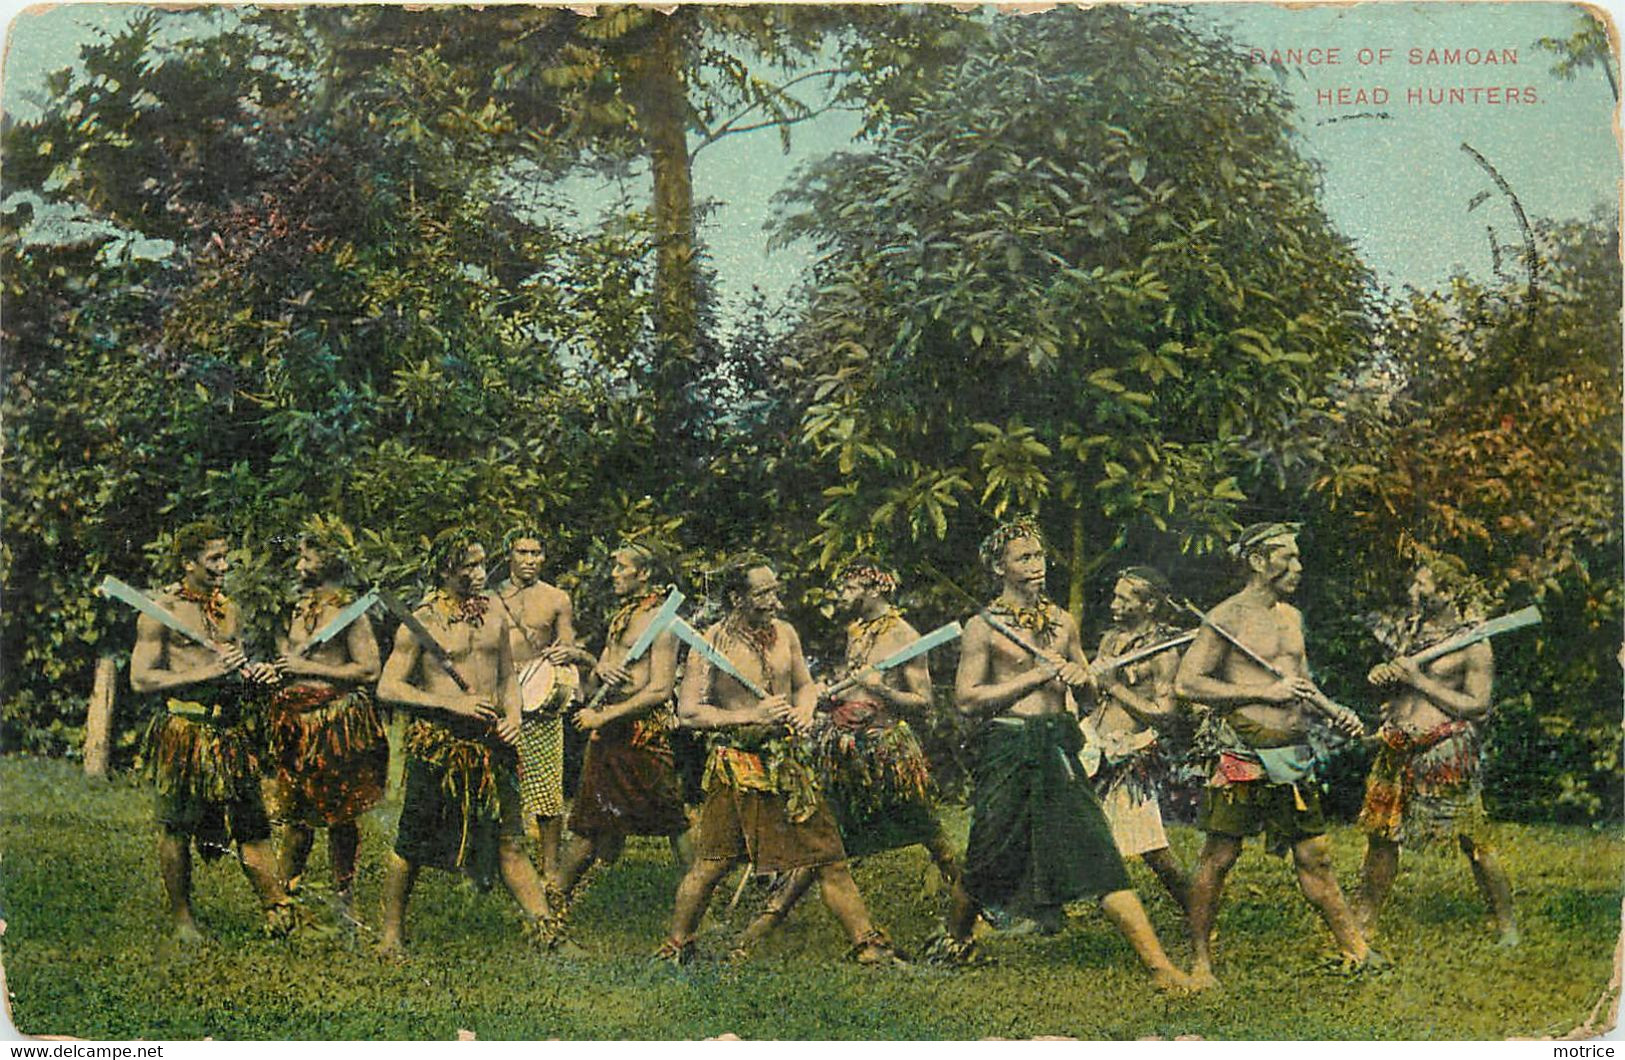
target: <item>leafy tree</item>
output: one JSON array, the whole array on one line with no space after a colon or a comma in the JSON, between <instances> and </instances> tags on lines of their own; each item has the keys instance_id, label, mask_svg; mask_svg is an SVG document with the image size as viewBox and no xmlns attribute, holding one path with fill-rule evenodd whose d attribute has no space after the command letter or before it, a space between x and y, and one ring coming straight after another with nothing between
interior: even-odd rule
<instances>
[{"instance_id":1,"label":"leafy tree","mask_svg":"<svg viewBox=\"0 0 1625 1060\"><path fill-rule=\"evenodd\" d=\"M987 41L875 126L871 151L839 154L806 170L785 198L778 239L810 239L821 254L794 348L808 385L802 439L821 459L826 502L815 541L820 565L881 542L910 541L909 551L966 567L989 518L1024 509L1040 509L1068 576L1070 609L1081 611L1088 577L1124 550L1210 552L1231 529L1252 485L1287 481L1321 456L1299 425L1329 410L1327 383L1360 349L1367 275L1317 204L1317 173L1296 151L1286 96L1251 73L1230 40L1175 12L1104 7L994 22Z\"/></svg>"}]
</instances>

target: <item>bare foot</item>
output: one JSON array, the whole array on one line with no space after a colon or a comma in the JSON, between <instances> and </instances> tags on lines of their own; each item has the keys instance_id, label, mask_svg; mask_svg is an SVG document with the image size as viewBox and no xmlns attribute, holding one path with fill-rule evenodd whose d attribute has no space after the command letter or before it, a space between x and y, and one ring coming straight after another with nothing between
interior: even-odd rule
<instances>
[{"instance_id":1,"label":"bare foot","mask_svg":"<svg viewBox=\"0 0 1625 1060\"><path fill-rule=\"evenodd\" d=\"M377 957L383 961L395 964L403 964L407 962L408 956L402 940L398 937L386 936L379 944L375 951Z\"/></svg>"},{"instance_id":2,"label":"bare foot","mask_svg":"<svg viewBox=\"0 0 1625 1060\"><path fill-rule=\"evenodd\" d=\"M172 935L173 940L178 943L190 945L206 941L206 936L191 917L177 918L174 924Z\"/></svg>"},{"instance_id":3,"label":"bare foot","mask_svg":"<svg viewBox=\"0 0 1625 1060\"><path fill-rule=\"evenodd\" d=\"M1216 977L1210 967L1203 965L1193 966L1189 978L1193 991L1198 992L1221 988L1220 982Z\"/></svg>"},{"instance_id":4,"label":"bare foot","mask_svg":"<svg viewBox=\"0 0 1625 1060\"><path fill-rule=\"evenodd\" d=\"M1193 978L1174 967L1170 966L1152 971L1151 976L1153 988L1160 993L1177 996L1186 995L1197 992L1198 986Z\"/></svg>"},{"instance_id":5,"label":"bare foot","mask_svg":"<svg viewBox=\"0 0 1625 1060\"><path fill-rule=\"evenodd\" d=\"M1499 929L1496 945L1505 948L1518 947L1521 943L1521 932L1515 924Z\"/></svg>"}]
</instances>

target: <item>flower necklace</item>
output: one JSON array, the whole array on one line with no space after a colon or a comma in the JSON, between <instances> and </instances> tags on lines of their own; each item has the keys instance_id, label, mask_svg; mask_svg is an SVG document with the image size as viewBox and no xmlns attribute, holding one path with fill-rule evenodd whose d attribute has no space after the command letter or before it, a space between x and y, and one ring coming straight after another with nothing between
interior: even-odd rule
<instances>
[{"instance_id":1,"label":"flower necklace","mask_svg":"<svg viewBox=\"0 0 1625 1060\"><path fill-rule=\"evenodd\" d=\"M846 663L849 670L855 670L868 664L874 648L879 639L898 625L902 619L901 612L895 608L891 608L872 619L857 618L848 625L848 642L846 656Z\"/></svg>"},{"instance_id":2,"label":"flower necklace","mask_svg":"<svg viewBox=\"0 0 1625 1060\"><path fill-rule=\"evenodd\" d=\"M490 599L484 595L470 595L459 600L456 596L444 590L436 590L428 600L428 605L450 626L466 621L471 627L478 628L483 624Z\"/></svg>"},{"instance_id":3,"label":"flower necklace","mask_svg":"<svg viewBox=\"0 0 1625 1060\"><path fill-rule=\"evenodd\" d=\"M219 626L224 620L227 600L222 591L216 588L207 593L200 592L181 581L173 591L179 599L198 605L203 617L208 636L212 639L217 639Z\"/></svg>"},{"instance_id":4,"label":"flower necklace","mask_svg":"<svg viewBox=\"0 0 1625 1060\"><path fill-rule=\"evenodd\" d=\"M1058 624L1053 603L1042 595L1034 607L1023 607L1002 598L996 599L989 609L996 615L1007 618L1014 628L1032 631L1040 647L1047 647L1056 635Z\"/></svg>"},{"instance_id":5,"label":"flower necklace","mask_svg":"<svg viewBox=\"0 0 1625 1060\"><path fill-rule=\"evenodd\" d=\"M612 642L619 640L624 634L635 616L644 610L658 603L668 595L669 587L664 588L650 588L642 595L620 606L612 615L608 623L607 638Z\"/></svg>"}]
</instances>

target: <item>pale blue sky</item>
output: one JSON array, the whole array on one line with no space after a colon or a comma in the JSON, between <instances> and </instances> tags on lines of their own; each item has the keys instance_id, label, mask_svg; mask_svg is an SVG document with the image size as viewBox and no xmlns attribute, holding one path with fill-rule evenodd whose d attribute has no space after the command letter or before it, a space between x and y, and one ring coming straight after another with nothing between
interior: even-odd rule
<instances>
[{"instance_id":1,"label":"pale blue sky","mask_svg":"<svg viewBox=\"0 0 1625 1060\"><path fill-rule=\"evenodd\" d=\"M1290 73L1285 84L1300 106L1304 150L1324 164L1327 209L1386 284L1435 286L1459 269L1486 276L1491 271L1486 223L1509 242L1516 234L1509 207L1496 195L1468 214L1471 197L1492 185L1460 145L1467 141L1496 166L1532 217L1575 217L1617 203L1622 162L1611 126L1613 99L1600 70L1583 71L1570 83L1550 75L1551 58L1532 46L1539 36L1570 36L1580 9L1554 3L1376 3L1308 8L1239 3L1203 5L1202 14L1230 28L1240 44L1265 48L1341 47L1343 64ZM763 225L770 215L769 200L800 162L849 145L855 125L850 115L835 114L795 128L791 154L782 154L776 134L765 132L723 140L700 153L695 172L697 195L719 203L703 233L730 301L757 284L775 296L795 285L807 261L796 248L767 255ZM31 113L25 96L39 89L44 72L67 64L95 25L116 25L128 8L83 5L28 12L13 18L5 67L4 105L18 115ZM1509 86L1535 89L1539 103L1421 106L1405 103L1407 87ZM1516 49L1517 65L1434 67L1408 65L1406 53L1410 47ZM1386 105L1325 106L1317 104L1317 89L1380 87L1391 93ZM1362 66L1356 56L1361 47L1393 49L1387 65ZM1387 118L1347 119L1347 114L1382 111Z\"/></svg>"}]
</instances>

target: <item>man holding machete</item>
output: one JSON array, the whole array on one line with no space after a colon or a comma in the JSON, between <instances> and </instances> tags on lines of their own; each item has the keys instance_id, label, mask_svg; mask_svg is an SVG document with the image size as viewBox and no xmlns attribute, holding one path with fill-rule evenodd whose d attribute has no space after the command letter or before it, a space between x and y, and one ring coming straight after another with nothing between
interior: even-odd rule
<instances>
[{"instance_id":1,"label":"man holding machete","mask_svg":"<svg viewBox=\"0 0 1625 1060\"><path fill-rule=\"evenodd\" d=\"M677 861L686 866L689 860L688 824L669 739L677 723L673 697L677 659L676 639L666 628L683 596L658 580L659 560L651 549L636 542L623 544L612 554L611 585L621 604L609 618L604 649L592 674L599 687L590 705L576 713L573 724L589 735L577 792L568 824L572 837L563 852L554 891L570 901L584 874L596 863L612 863L621 855L627 835L666 836Z\"/></svg>"},{"instance_id":2,"label":"man holding machete","mask_svg":"<svg viewBox=\"0 0 1625 1060\"><path fill-rule=\"evenodd\" d=\"M382 670L376 634L364 610L375 597L358 598L344 584L349 568L337 549L308 533L299 539L296 572L304 591L293 607L286 635L278 639L282 655L277 663L286 683L273 695L269 711L266 798L272 820L282 825L280 871L290 890L296 891L311 852L315 828L326 827L336 897L343 915L354 923L354 888L359 841L358 818L383 800L390 757L386 731L375 709L370 688Z\"/></svg>"},{"instance_id":3,"label":"man holding machete","mask_svg":"<svg viewBox=\"0 0 1625 1060\"><path fill-rule=\"evenodd\" d=\"M928 957L945 964L964 964L973 959L972 929L981 906L1016 907L1058 932L1065 902L1092 896L1136 952L1159 991L1187 990L1190 980L1171 963L1132 888L1108 824L1077 755L1082 746L1081 730L1068 708L1068 690L1084 690L1093 684L1075 620L1043 594L1047 568L1042 534L1036 520L1023 517L999 525L981 545L981 557L1000 585L1000 595L967 622L955 687L956 706L966 717L984 719L974 773L973 820L965 857L964 884L974 903L954 916Z\"/></svg>"},{"instance_id":4,"label":"man holding machete","mask_svg":"<svg viewBox=\"0 0 1625 1060\"><path fill-rule=\"evenodd\" d=\"M1294 523L1264 523L1245 528L1230 549L1247 570L1247 585L1212 609L1178 670L1174 689L1179 696L1208 705L1216 716L1223 748L1211 780L1203 792L1197 825L1207 835L1191 885L1188 925L1194 953L1192 975L1201 989L1219 985L1212 968L1210 935L1226 876L1238 857L1245 837L1265 831L1268 851L1279 855L1291 849L1300 888L1333 932L1343 964L1352 971L1380 968L1387 962L1368 948L1333 874L1326 825L1313 772L1316 759L1307 739L1313 715L1325 713L1336 727L1353 736L1364 732L1357 716L1331 702L1313 682L1306 659L1302 616L1286 599L1298 588L1303 568Z\"/></svg>"},{"instance_id":5,"label":"man holding machete","mask_svg":"<svg viewBox=\"0 0 1625 1060\"><path fill-rule=\"evenodd\" d=\"M803 867L815 869L824 901L848 933L854 958L864 964L890 964L899 959L885 934L874 927L846 864L844 847L803 743L818 700L796 630L780 618L779 581L771 564L758 557L745 557L730 565L721 578L728 614L701 637L679 622L673 628L691 645L677 708L681 725L712 733L696 859L678 887L671 934L655 957L680 964L692 959L697 928L716 886L732 867L748 859L758 872L785 872Z\"/></svg>"},{"instance_id":6,"label":"man holding machete","mask_svg":"<svg viewBox=\"0 0 1625 1060\"><path fill-rule=\"evenodd\" d=\"M1180 720L1173 689L1181 652L1173 647L1136 662L1116 667L1109 664L1132 653L1177 639L1178 631L1166 623L1169 583L1159 570L1146 566L1133 566L1118 573L1110 605L1113 625L1102 634L1094 668L1099 672L1096 710L1086 719L1100 746L1100 769L1093 779L1118 849L1125 858L1139 855L1183 910L1188 906L1188 878L1168 843L1158 802L1168 767L1162 732Z\"/></svg>"},{"instance_id":7,"label":"man holding machete","mask_svg":"<svg viewBox=\"0 0 1625 1060\"><path fill-rule=\"evenodd\" d=\"M520 710L508 621L484 593L486 552L468 531L453 531L442 534L431 556L439 587L415 611L396 614L403 621L378 686L379 699L415 710L418 715L407 728L404 794L397 840L387 868L379 955L399 959L404 953L404 920L410 894L422 865L467 873L486 884L497 870L527 917L526 932L537 942L552 949L562 938L536 870L525 851L514 744L520 732ZM380 594L387 606L394 598Z\"/></svg>"},{"instance_id":8,"label":"man holding machete","mask_svg":"<svg viewBox=\"0 0 1625 1060\"><path fill-rule=\"evenodd\" d=\"M176 939L188 943L202 938L191 908L192 843L207 861L223 855L235 841L241 866L265 908L267 935L282 936L295 926L294 906L277 871L270 824L262 799L259 762L253 730L263 707L263 686L278 680L274 665L246 661L239 608L221 590L230 566L227 535L217 523L204 520L181 527L172 545L182 571L181 580L152 601L143 599L130 666L131 689L164 697L165 708L148 729L146 758L158 791L159 863Z\"/></svg>"},{"instance_id":9,"label":"man holding machete","mask_svg":"<svg viewBox=\"0 0 1625 1060\"><path fill-rule=\"evenodd\" d=\"M1368 936L1397 875L1401 844L1414 849L1439 849L1453 840L1468 860L1475 882L1493 916L1500 946L1520 943L1508 877L1485 840L1487 827L1481 795L1479 724L1487 719L1492 703L1494 664L1488 636L1425 662L1411 657L1435 645L1442 646L1473 629L1446 586L1465 582L1466 567L1443 557L1416 568L1409 590L1410 609L1402 620L1379 627L1377 635L1395 659L1372 668L1368 680L1389 692L1378 737L1381 745L1371 768L1358 824L1368 838L1355 914Z\"/></svg>"},{"instance_id":10,"label":"man holding machete","mask_svg":"<svg viewBox=\"0 0 1625 1060\"><path fill-rule=\"evenodd\" d=\"M932 686L925 650L892 667L885 662L924 641L893 602L898 576L870 558L859 558L846 565L837 578L837 607L849 617L843 679L829 689L813 727L813 742L820 782L837 821L848 857L856 857L919 844L927 849L957 909L970 903L961 886L959 868L933 804L929 760L904 715L927 722L932 708ZM735 949L741 955L782 921L814 881L813 869L798 869L770 896L766 908L746 930Z\"/></svg>"}]
</instances>

